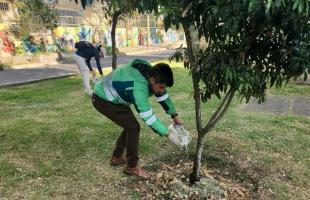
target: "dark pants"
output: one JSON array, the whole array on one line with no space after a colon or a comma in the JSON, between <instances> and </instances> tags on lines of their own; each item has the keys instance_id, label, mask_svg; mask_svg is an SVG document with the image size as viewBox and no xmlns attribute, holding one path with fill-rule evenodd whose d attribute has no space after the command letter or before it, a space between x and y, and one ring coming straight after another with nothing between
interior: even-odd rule
<instances>
[{"instance_id":1,"label":"dark pants","mask_svg":"<svg viewBox=\"0 0 310 200\"><path fill-rule=\"evenodd\" d=\"M135 167L138 163L138 150L139 140L140 126L133 113L129 106L122 105L111 103L102 99L94 93L92 99L93 104L96 109L102 114L109 118L115 123L123 128L123 130L116 142L115 148L113 152L113 156L120 157L123 153L126 148L126 153L127 165L130 167Z\"/></svg>"}]
</instances>

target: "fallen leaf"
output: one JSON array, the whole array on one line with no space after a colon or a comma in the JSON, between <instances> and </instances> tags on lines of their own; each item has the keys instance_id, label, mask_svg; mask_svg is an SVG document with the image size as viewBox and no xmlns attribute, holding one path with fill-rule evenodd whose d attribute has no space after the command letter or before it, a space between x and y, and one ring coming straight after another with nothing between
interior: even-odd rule
<instances>
[{"instance_id":1,"label":"fallen leaf","mask_svg":"<svg viewBox=\"0 0 310 200\"><path fill-rule=\"evenodd\" d=\"M172 168L171 166L164 163L162 165L163 169L166 169L173 170L173 166Z\"/></svg>"},{"instance_id":2,"label":"fallen leaf","mask_svg":"<svg viewBox=\"0 0 310 200\"><path fill-rule=\"evenodd\" d=\"M210 175L208 174L208 170L206 168L202 170L204 171L203 172L205 176L206 176Z\"/></svg>"},{"instance_id":3,"label":"fallen leaf","mask_svg":"<svg viewBox=\"0 0 310 200\"><path fill-rule=\"evenodd\" d=\"M236 189L235 190L240 196L245 197L245 196L244 192L240 191L242 190Z\"/></svg>"},{"instance_id":4,"label":"fallen leaf","mask_svg":"<svg viewBox=\"0 0 310 200\"><path fill-rule=\"evenodd\" d=\"M224 188L227 188L226 184L221 182L222 183L219 183L220 186Z\"/></svg>"},{"instance_id":5,"label":"fallen leaf","mask_svg":"<svg viewBox=\"0 0 310 200\"><path fill-rule=\"evenodd\" d=\"M161 173L157 173L156 176L156 180L160 179L161 177L162 179L163 174Z\"/></svg>"},{"instance_id":6,"label":"fallen leaf","mask_svg":"<svg viewBox=\"0 0 310 200\"><path fill-rule=\"evenodd\" d=\"M175 177L173 177L172 182L171 180L170 184L173 184L177 182L177 178Z\"/></svg>"}]
</instances>

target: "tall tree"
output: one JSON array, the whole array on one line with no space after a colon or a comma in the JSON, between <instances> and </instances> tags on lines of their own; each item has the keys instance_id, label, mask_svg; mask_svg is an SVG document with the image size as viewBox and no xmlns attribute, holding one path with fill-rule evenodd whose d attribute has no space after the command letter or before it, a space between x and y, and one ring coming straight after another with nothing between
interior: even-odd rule
<instances>
[{"instance_id":1,"label":"tall tree","mask_svg":"<svg viewBox=\"0 0 310 200\"><path fill-rule=\"evenodd\" d=\"M196 113L196 123L198 135L193 170L190 179L192 183L199 181L199 173L204 142L204 138L221 118L223 117L236 93L248 102L252 98L256 98L260 104L266 100L266 89L273 86L280 87L285 83L302 75L306 80L310 64L310 9L308 0L279 0L273 1L239 0L233 1L195 0L193 1L167 1L163 4L165 13L165 25L166 29L173 25L182 24L186 36L187 48L180 48L173 58L178 59L183 58L185 67L191 70ZM201 102L206 102L214 95L222 100L217 109L204 126L202 123L201 108ZM199 38L204 38L207 42L207 48L199 48L193 39L193 30L197 31Z\"/></svg>"},{"instance_id":2,"label":"tall tree","mask_svg":"<svg viewBox=\"0 0 310 200\"><path fill-rule=\"evenodd\" d=\"M92 41L93 43L95 40L96 36L98 36L102 27L103 26L107 26L109 21L106 17L106 12L102 5L97 6L96 5L96 4L87 9L90 9L90 12L88 12L88 15L84 17L84 21L88 24L92 26L93 30Z\"/></svg>"},{"instance_id":3,"label":"tall tree","mask_svg":"<svg viewBox=\"0 0 310 200\"><path fill-rule=\"evenodd\" d=\"M22 30L27 32L30 33L35 32L39 32L43 35L45 50L47 51L46 39L46 35L45 34L48 30L53 31L51 30L57 26L58 17L58 13L53 7L46 4L41 0L21 0L16 3L18 9L19 15L19 19L20 25Z\"/></svg>"},{"instance_id":4,"label":"tall tree","mask_svg":"<svg viewBox=\"0 0 310 200\"><path fill-rule=\"evenodd\" d=\"M111 20L111 29L112 51L112 68L115 69L117 65L117 50L116 46L115 33L117 25L118 19L121 15L125 16L128 15L132 15L136 10L140 13L146 12L150 12L154 11L157 12L158 6L157 1L155 0L105 0L107 1L100 0L103 5L103 9L106 14L106 18ZM80 1L82 5L84 9L87 2L88 3L92 4L93 0L80 0ZM76 3L78 3L78 0L75 0Z\"/></svg>"}]
</instances>

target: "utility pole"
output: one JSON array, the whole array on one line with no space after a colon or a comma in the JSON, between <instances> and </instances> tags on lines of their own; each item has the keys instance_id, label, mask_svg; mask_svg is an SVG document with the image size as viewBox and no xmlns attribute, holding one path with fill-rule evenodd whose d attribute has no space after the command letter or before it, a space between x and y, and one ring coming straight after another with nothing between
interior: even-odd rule
<instances>
[{"instance_id":1,"label":"utility pole","mask_svg":"<svg viewBox=\"0 0 310 200\"><path fill-rule=\"evenodd\" d=\"M150 27L149 18L149 14L147 14L147 48L151 47L150 46Z\"/></svg>"}]
</instances>

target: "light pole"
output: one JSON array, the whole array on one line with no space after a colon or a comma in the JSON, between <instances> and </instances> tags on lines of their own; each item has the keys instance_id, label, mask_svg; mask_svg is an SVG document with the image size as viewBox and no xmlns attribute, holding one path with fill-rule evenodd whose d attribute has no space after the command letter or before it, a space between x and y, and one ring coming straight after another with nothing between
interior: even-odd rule
<instances>
[{"instance_id":1,"label":"light pole","mask_svg":"<svg viewBox=\"0 0 310 200\"><path fill-rule=\"evenodd\" d=\"M147 48L151 47L150 46L150 27L149 18L149 14L147 14Z\"/></svg>"}]
</instances>

